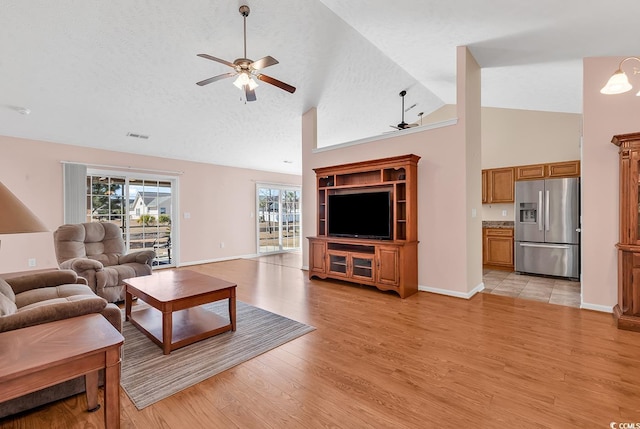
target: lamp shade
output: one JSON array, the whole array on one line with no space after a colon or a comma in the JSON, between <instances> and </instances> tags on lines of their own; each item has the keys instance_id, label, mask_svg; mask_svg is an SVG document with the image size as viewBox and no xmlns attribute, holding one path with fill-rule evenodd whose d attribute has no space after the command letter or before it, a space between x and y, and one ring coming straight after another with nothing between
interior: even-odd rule
<instances>
[{"instance_id":1,"label":"lamp shade","mask_svg":"<svg viewBox=\"0 0 640 429\"><path fill-rule=\"evenodd\" d=\"M632 89L632 86L629 82L627 75L620 69L614 73L608 81L607 84L599 91L603 94L611 95L624 93Z\"/></svg>"},{"instance_id":2,"label":"lamp shade","mask_svg":"<svg viewBox=\"0 0 640 429\"><path fill-rule=\"evenodd\" d=\"M245 72L241 72L238 76L238 77L233 83L236 87L242 90L246 89L245 88L245 85L248 85L250 90L254 90L258 85L254 80L251 75Z\"/></svg>"},{"instance_id":3,"label":"lamp shade","mask_svg":"<svg viewBox=\"0 0 640 429\"><path fill-rule=\"evenodd\" d=\"M49 231L45 225L4 185L0 181L0 234L9 234L26 233L45 232Z\"/></svg>"},{"instance_id":4,"label":"lamp shade","mask_svg":"<svg viewBox=\"0 0 640 429\"><path fill-rule=\"evenodd\" d=\"M241 72L236 79L233 84L239 89L243 89L244 85L248 84L250 80L247 74L243 72Z\"/></svg>"}]
</instances>

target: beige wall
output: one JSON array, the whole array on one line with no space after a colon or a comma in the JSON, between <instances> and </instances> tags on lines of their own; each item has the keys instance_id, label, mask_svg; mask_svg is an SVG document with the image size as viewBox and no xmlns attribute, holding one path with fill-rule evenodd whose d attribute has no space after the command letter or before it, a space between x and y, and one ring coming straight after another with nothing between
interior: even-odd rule
<instances>
[{"instance_id":1,"label":"beige wall","mask_svg":"<svg viewBox=\"0 0 640 429\"><path fill-rule=\"evenodd\" d=\"M457 88L457 104L460 110L464 111L460 118L461 124L465 131L465 148L466 206L465 210L466 222L467 285L480 285L482 278L482 259L478 256L482 254L482 232L481 164L481 70L475 59L467 49L464 53L464 64L461 60L462 51L459 53L457 70L457 74L464 77L464 86Z\"/></svg>"},{"instance_id":2,"label":"beige wall","mask_svg":"<svg viewBox=\"0 0 640 429\"><path fill-rule=\"evenodd\" d=\"M482 108L482 169L501 167L573 160L580 159L581 115L577 114L492 108Z\"/></svg>"},{"instance_id":3,"label":"beige wall","mask_svg":"<svg viewBox=\"0 0 640 429\"><path fill-rule=\"evenodd\" d=\"M536 111L482 107L481 111L482 163L482 169L520 165L575 160L580 159L580 141L582 134L582 114ZM456 105L446 105L422 119L424 125L442 121L456 117Z\"/></svg>"},{"instance_id":4,"label":"beige wall","mask_svg":"<svg viewBox=\"0 0 640 429\"><path fill-rule=\"evenodd\" d=\"M584 134L582 154L582 268L583 301L588 308L603 309L612 307L617 301L617 258L615 245L618 241L619 216L618 148L610 142L613 135L640 131L640 122L637 117L640 110L640 97L634 96L640 89L640 77L631 75L633 68L625 69L634 87L632 91L618 95L603 95L598 92L617 68L622 57L584 58L583 90Z\"/></svg>"},{"instance_id":5,"label":"beige wall","mask_svg":"<svg viewBox=\"0 0 640 429\"><path fill-rule=\"evenodd\" d=\"M472 165L469 171L466 163L468 150L465 129L466 108L457 114L459 121L456 125L416 132L393 133L368 143L344 146L326 150L316 150L316 137L309 128L316 126L315 109L308 111L302 119L303 137L303 152L304 237L316 235L316 212L314 168L413 153L421 157L418 166L418 226L419 246L418 250L419 266L419 288L467 298L481 282L481 225L478 218L471 220L470 215L472 207L480 212L480 165ZM467 109L471 112L479 109L479 69L463 46L458 49L458 82L463 91L462 96L474 95ZM468 198L467 187L472 185L476 191L475 196ZM308 243L304 243L304 261L308 261Z\"/></svg>"},{"instance_id":6,"label":"beige wall","mask_svg":"<svg viewBox=\"0 0 640 429\"><path fill-rule=\"evenodd\" d=\"M484 107L481 110L481 161L483 169L530 164L576 160L581 158L580 142L582 133L582 115L578 114L507 109ZM514 221L513 204L483 204L481 219ZM456 105L446 105L423 119L423 125L434 123L456 117ZM502 215L506 209L506 216Z\"/></svg>"},{"instance_id":7,"label":"beige wall","mask_svg":"<svg viewBox=\"0 0 640 429\"><path fill-rule=\"evenodd\" d=\"M0 180L19 198L53 231L63 222L62 161L74 161L80 163L130 166L141 169L180 171L185 172L178 176L179 186L179 213L174 220L179 221L180 241L180 263L185 264L256 254L255 196L256 182L301 185L301 177L297 176L145 156L0 136ZM0 272L7 272L28 270L28 258L37 258L37 269L57 266L53 249L52 233L0 235ZM183 212L190 212L190 219L183 219ZM220 248L220 242L225 242L225 248Z\"/></svg>"}]
</instances>

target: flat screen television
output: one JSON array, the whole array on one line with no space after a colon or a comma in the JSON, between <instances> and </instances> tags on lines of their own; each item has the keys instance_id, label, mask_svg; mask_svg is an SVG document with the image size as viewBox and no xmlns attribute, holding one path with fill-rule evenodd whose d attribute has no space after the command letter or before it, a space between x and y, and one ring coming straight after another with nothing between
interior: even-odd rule
<instances>
[{"instance_id":1,"label":"flat screen television","mask_svg":"<svg viewBox=\"0 0 640 429\"><path fill-rule=\"evenodd\" d=\"M377 239L392 239L391 191L377 191L371 192L336 194L328 195L328 235L338 237L351 237Z\"/></svg>"}]
</instances>

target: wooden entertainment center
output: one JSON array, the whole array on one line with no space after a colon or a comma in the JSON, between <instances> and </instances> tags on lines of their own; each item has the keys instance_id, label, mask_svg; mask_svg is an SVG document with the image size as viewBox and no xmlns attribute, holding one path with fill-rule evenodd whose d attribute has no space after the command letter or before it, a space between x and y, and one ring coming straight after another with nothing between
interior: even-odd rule
<instances>
[{"instance_id":1,"label":"wooden entertainment center","mask_svg":"<svg viewBox=\"0 0 640 429\"><path fill-rule=\"evenodd\" d=\"M421 157L411 154L407 155L315 169L317 185L317 236L309 238L309 277L330 278L374 286L381 290L391 290L399 294L402 299L418 292L417 221L417 163ZM390 192L390 239L380 239L334 236L330 234L329 201L332 195L373 192L379 191Z\"/></svg>"}]
</instances>

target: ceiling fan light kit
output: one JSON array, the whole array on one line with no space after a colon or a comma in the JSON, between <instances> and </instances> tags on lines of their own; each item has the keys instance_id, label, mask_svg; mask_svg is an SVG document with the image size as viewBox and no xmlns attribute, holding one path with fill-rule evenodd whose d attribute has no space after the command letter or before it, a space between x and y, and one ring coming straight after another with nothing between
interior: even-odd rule
<instances>
[{"instance_id":1,"label":"ceiling fan light kit","mask_svg":"<svg viewBox=\"0 0 640 429\"><path fill-rule=\"evenodd\" d=\"M238 9L244 20L244 57L236 59L233 63L207 54L197 54L197 56L217 62L229 66L235 71L222 74L197 82L197 85L203 86L216 81L227 78L237 76L233 84L244 92L246 101L256 101L255 89L258 85L255 78L291 93L295 92L297 88L259 72L260 70L279 63L276 59L270 56L263 57L255 62L247 58L246 41L246 19L249 15L250 9L247 5L243 5Z\"/></svg>"},{"instance_id":2,"label":"ceiling fan light kit","mask_svg":"<svg viewBox=\"0 0 640 429\"><path fill-rule=\"evenodd\" d=\"M640 61L639 57L632 56L623 59L620 63L618 69L609 79L604 87L599 91L603 94L608 95L613 95L625 93L632 89L632 86L629 81L627 74L622 70L622 66L626 61L633 60ZM633 74L639 74L640 70L634 67ZM640 97L640 91L635 95Z\"/></svg>"}]
</instances>

